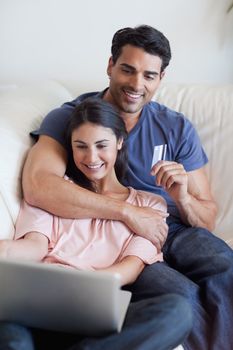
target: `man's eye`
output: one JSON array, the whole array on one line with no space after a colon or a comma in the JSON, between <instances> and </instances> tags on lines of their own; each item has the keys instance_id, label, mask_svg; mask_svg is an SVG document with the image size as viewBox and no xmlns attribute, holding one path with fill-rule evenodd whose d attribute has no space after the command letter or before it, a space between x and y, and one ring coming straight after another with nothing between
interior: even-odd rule
<instances>
[{"instance_id":1,"label":"man's eye","mask_svg":"<svg viewBox=\"0 0 233 350\"><path fill-rule=\"evenodd\" d=\"M148 80L154 80L155 79L154 75L147 75L144 77Z\"/></svg>"},{"instance_id":2,"label":"man's eye","mask_svg":"<svg viewBox=\"0 0 233 350\"><path fill-rule=\"evenodd\" d=\"M85 149L88 148L84 145L77 145L76 148L81 149Z\"/></svg>"},{"instance_id":3,"label":"man's eye","mask_svg":"<svg viewBox=\"0 0 233 350\"><path fill-rule=\"evenodd\" d=\"M97 145L98 150L99 149L106 148L107 146L108 145L99 144L101 145Z\"/></svg>"},{"instance_id":4,"label":"man's eye","mask_svg":"<svg viewBox=\"0 0 233 350\"><path fill-rule=\"evenodd\" d=\"M130 74L131 72L132 71L126 68L122 68L122 71L125 73Z\"/></svg>"}]
</instances>

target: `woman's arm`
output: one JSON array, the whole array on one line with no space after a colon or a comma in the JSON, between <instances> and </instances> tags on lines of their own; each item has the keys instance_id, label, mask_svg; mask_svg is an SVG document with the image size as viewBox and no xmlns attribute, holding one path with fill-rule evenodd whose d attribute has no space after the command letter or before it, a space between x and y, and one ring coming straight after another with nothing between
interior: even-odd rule
<instances>
[{"instance_id":1,"label":"woman's arm","mask_svg":"<svg viewBox=\"0 0 233 350\"><path fill-rule=\"evenodd\" d=\"M135 256L127 256L120 262L116 263L109 267L105 269L97 270L100 271L105 271L119 274L121 278L121 283L122 287L124 285L133 283L137 278L142 271L144 269L145 265L141 259Z\"/></svg>"},{"instance_id":2,"label":"woman's arm","mask_svg":"<svg viewBox=\"0 0 233 350\"><path fill-rule=\"evenodd\" d=\"M24 237L17 240L0 240L0 257L5 258L21 259L35 261L41 261L45 256L48 252L48 238L41 233L37 232L28 232Z\"/></svg>"}]
</instances>

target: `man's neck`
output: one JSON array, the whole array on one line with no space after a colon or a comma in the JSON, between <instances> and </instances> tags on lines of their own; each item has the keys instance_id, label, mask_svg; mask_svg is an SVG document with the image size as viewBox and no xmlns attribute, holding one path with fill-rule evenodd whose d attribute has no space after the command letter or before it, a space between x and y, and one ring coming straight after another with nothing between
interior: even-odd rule
<instances>
[{"instance_id":1,"label":"man's neck","mask_svg":"<svg viewBox=\"0 0 233 350\"><path fill-rule=\"evenodd\" d=\"M134 115L131 113L126 113L122 112L121 115L121 116L125 123L126 129L128 133L132 130L137 123L140 117L140 113L138 113Z\"/></svg>"},{"instance_id":2,"label":"man's neck","mask_svg":"<svg viewBox=\"0 0 233 350\"><path fill-rule=\"evenodd\" d=\"M127 132L129 133L134 127L137 123L140 117L141 111L140 111L133 113L129 113L122 111L121 110L120 114L125 123ZM109 91L109 87L108 89L104 90L103 97L105 100L113 104L114 104L114 101Z\"/></svg>"}]
</instances>

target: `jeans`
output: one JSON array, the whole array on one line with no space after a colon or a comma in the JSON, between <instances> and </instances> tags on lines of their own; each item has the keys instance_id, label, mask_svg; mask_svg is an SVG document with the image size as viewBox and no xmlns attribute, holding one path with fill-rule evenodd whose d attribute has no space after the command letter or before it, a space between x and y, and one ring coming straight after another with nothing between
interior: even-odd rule
<instances>
[{"instance_id":1,"label":"jeans","mask_svg":"<svg viewBox=\"0 0 233 350\"><path fill-rule=\"evenodd\" d=\"M178 295L171 294L130 303L121 333L114 333L101 337L91 337L79 339L78 336L25 328L21 326L8 323L0 323L0 350L49 350L54 349L59 350L63 349L76 350L124 350L128 349L133 350L171 350L182 342L189 334L192 324L192 317L191 310L185 298Z\"/></svg>"},{"instance_id":2,"label":"jeans","mask_svg":"<svg viewBox=\"0 0 233 350\"><path fill-rule=\"evenodd\" d=\"M169 293L175 293L184 296L189 302L192 308L193 316L193 326L189 336L184 342L183 345L186 350L233 350L233 337L232 333L233 319L233 252L231 248L221 240L205 229L200 228L196 228L182 227L184 228L169 233L168 238L163 248L165 261L164 263L157 263L147 266L134 284L125 288L133 292L133 300L139 300Z\"/></svg>"},{"instance_id":3,"label":"jeans","mask_svg":"<svg viewBox=\"0 0 233 350\"><path fill-rule=\"evenodd\" d=\"M34 349L33 340L31 333L24 327L16 324L5 322L0 322L0 349L3 350L27 350L25 349L30 350Z\"/></svg>"}]
</instances>

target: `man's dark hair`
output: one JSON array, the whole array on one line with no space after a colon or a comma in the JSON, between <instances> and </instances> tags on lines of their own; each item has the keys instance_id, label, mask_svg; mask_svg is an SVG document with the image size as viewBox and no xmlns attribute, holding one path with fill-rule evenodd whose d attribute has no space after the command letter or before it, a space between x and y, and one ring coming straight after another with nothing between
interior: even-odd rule
<instances>
[{"instance_id":1,"label":"man's dark hair","mask_svg":"<svg viewBox=\"0 0 233 350\"><path fill-rule=\"evenodd\" d=\"M154 28L150 26L146 25L141 25L133 28L127 27L119 30L113 35L112 43L111 52L114 65L121 54L123 46L127 45L131 45L140 48L144 49L148 53L157 56L161 58L162 62L161 73L167 67L171 58L171 51L169 42L167 38L161 32Z\"/></svg>"},{"instance_id":2,"label":"man's dark hair","mask_svg":"<svg viewBox=\"0 0 233 350\"><path fill-rule=\"evenodd\" d=\"M127 133L124 121L120 116L119 111L113 105L106 101L100 98L93 97L89 97L75 107L70 120L66 133L68 144L71 144L71 140L72 132L77 129L84 124L89 122L98 125L111 129L117 140L123 139L124 141L127 137ZM128 163L127 151L125 143L123 142L122 148L118 151L116 160L114 168L115 168L116 175L119 181L122 181L124 177ZM72 176L70 174L66 174L71 177L73 181L81 186L94 191L92 184L80 170L75 167L73 162L73 167Z\"/></svg>"}]
</instances>

